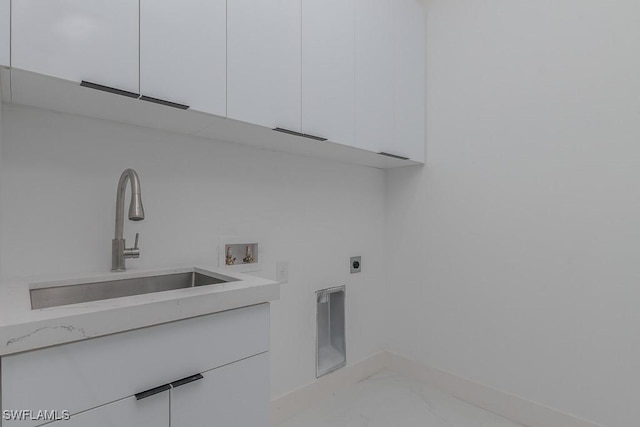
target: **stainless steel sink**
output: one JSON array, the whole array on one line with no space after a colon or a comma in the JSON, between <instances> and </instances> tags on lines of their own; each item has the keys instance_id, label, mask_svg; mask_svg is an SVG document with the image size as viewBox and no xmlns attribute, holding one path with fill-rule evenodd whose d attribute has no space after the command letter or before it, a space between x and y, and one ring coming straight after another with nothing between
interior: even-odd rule
<instances>
[{"instance_id":1,"label":"stainless steel sink","mask_svg":"<svg viewBox=\"0 0 640 427\"><path fill-rule=\"evenodd\" d=\"M87 283L41 287L30 289L30 295L32 309L37 309L94 301L180 289L192 287L197 287L236 281L237 279L221 275L217 277L195 271L165 274L123 279L112 279Z\"/></svg>"}]
</instances>

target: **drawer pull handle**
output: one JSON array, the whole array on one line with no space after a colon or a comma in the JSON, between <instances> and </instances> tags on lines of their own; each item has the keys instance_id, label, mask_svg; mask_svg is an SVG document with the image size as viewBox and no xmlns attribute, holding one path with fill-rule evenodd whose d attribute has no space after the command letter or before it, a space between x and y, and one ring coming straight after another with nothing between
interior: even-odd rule
<instances>
[{"instance_id":1,"label":"drawer pull handle","mask_svg":"<svg viewBox=\"0 0 640 427\"><path fill-rule=\"evenodd\" d=\"M409 160L409 158L407 157L402 156L388 153L384 152L380 152L377 154L393 158L404 160Z\"/></svg>"},{"instance_id":2,"label":"drawer pull handle","mask_svg":"<svg viewBox=\"0 0 640 427\"><path fill-rule=\"evenodd\" d=\"M136 399L139 400L149 397L154 395L171 389L171 385L169 384L164 384L166 385L159 386L139 393L135 394Z\"/></svg>"},{"instance_id":3,"label":"drawer pull handle","mask_svg":"<svg viewBox=\"0 0 640 427\"><path fill-rule=\"evenodd\" d=\"M162 385L139 393L135 394L136 399L139 400L146 398L165 391L205 378L199 373L194 375L177 380L168 384Z\"/></svg>"},{"instance_id":4,"label":"drawer pull handle","mask_svg":"<svg viewBox=\"0 0 640 427\"><path fill-rule=\"evenodd\" d=\"M147 96L144 95L140 97L140 101L141 100L154 103L179 109L186 110L190 108L188 105L182 104L177 103Z\"/></svg>"},{"instance_id":5,"label":"drawer pull handle","mask_svg":"<svg viewBox=\"0 0 640 427\"><path fill-rule=\"evenodd\" d=\"M170 384L172 388L175 388L204 378L202 374L199 373L194 375L178 380L175 381Z\"/></svg>"},{"instance_id":6,"label":"drawer pull handle","mask_svg":"<svg viewBox=\"0 0 640 427\"><path fill-rule=\"evenodd\" d=\"M317 136L308 134L306 134L283 128L277 127L272 130L288 134L307 138L319 141L327 141L327 138Z\"/></svg>"},{"instance_id":7,"label":"drawer pull handle","mask_svg":"<svg viewBox=\"0 0 640 427\"><path fill-rule=\"evenodd\" d=\"M123 90L86 81L83 80L80 84L80 86L107 92L128 97L133 98L139 98L139 94Z\"/></svg>"}]
</instances>

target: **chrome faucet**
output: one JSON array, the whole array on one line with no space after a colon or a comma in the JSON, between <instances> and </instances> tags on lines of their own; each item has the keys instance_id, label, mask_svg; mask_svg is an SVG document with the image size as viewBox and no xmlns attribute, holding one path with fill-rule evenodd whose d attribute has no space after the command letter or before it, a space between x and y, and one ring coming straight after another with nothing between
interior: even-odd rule
<instances>
[{"instance_id":1,"label":"chrome faucet","mask_svg":"<svg viewBox=\"0 0 640 427\"><path fill-rule=\"evenodd\" d=\"M115 229L115 236L112 242L112 266L111 271L126 271L125 258L139 258L140 252L138 245L139 234L136 233L134 248L126 248L123 236L124 220L124 198L126 189L127 181L130 181L131 187L131 198L128 218L133 221L138 221L143 220L145 216L142 203L139 177L133 169L126 169L120 177L117 190Z\"/></svg>"}]
</instances>

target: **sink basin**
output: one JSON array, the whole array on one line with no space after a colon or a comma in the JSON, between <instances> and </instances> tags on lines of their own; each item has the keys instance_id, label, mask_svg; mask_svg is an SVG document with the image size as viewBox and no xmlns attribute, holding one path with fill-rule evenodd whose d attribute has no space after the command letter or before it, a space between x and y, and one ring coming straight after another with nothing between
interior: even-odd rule
<instances>
[{"instance_id":1,"label":"sink basin","mask_svg":"<svg viewBox=\"0 0 640 427\"><path fill-rule=\"evenodd\" d=\"M129 296L160 292L178 289L212 285L239 280L227 276L207 274L192 270L186 272L159 274L133 278L119 279L115 275L113 279L73 284L54 284L44 287L37 287L30 289L31 309L39 309L79 303L110 299Z\"/></svg>"}]
</instances>

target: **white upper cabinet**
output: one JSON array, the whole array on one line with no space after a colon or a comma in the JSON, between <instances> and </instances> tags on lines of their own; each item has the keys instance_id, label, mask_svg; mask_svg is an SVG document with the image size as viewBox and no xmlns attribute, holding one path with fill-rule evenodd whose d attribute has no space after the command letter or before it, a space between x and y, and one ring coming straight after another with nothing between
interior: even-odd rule
<instances>
[{"instance_id":1,"label":"white upper cabinet","mask_svg":"<svg viewBox=\"0 0 640 427\"><path fill-rule=\"evenodd\" d=\"M425 108L424 104L425 78L425 16L423 6L416 0L395 0L396 5L395 16L395 54L394 58L395 70L395 112L394 137L396 153L419 162L424 162L425 150Z\"/></svg>"},{"instance_id":2,"label":"white upper cabinet","mask_svg":"<svg viewBox=\"0 0 640 427\"><path fill-rule=\"evenodd\" d=\"M10 66L10 0L0 0L0 66Z\"/></svg>"},{"instance_id":3,"label":"white upper cabinet","mask_svg":"<svg viewBox=\"0 0 640 427\"><path fill-rule=\"evenodd\" d=\"M355 96L354 49L355 0L302 0L302 133L328 138L330 141L348 145L354 145L354 100Z\"/></svg>"},{"instance_id":4,"label":"white upper cabinet","mask_svg":"<svg viewBox=\"0 0 640 427\"><path fill-rule=\"evenodd\" d=\"M394 0L355 0L355 147L377 152L395 153L393 128L394 122L394 66L392 61L394 49Z\"/></svg>"},{"instance_id":5,"label":"white upper cabinet","mask_svg":"<svg viewBox=\"0 0 640 427\"><path fill-rule=\"evenodd\" d=\"M140 95L190 106L193 109L222 116L226 116L226 0L140 0Z\"/></svg>"},{"instance_id":6,"label":"white upper cabinet","mask_svg":"<svg viewBox=\"0 0 640 427\"><path fill-rule=\"evenodd\" d=\"M208 124L198 124L199 134L214 138L384 168L424 162L425 142L425 13L418 0L16 0L0 0L0 65L12 65L12 96L26 104L69 111L92 111L101 118L105 96L92 94L70 82L85 81L129 92L120 94L199 111L236 120L215 121L220 117L202 117ZM67 93L77 90L78 98L51 95L50 99L34 84L24 84L40 74L68 80L44 79L50 85L64 85ZM148 109L131 101L121 101L134 111L126 121L146 125ZM296 133L323 138L336 144L319 144L300 138L270 132L271 128L284 128ZM189 116L173 112L178 122ZM97 102L96 108L87 108L87 102ZM384 157L374 153L385 153L397 158Z\"/></svg>"},{"instance_id":7,"label":"white upper cabinet","mask_svg":"<svg viewBox=\"0 0 640 427\"><path fill-rule=\"evenodd\" d=\"M228 2L227 21L227 64L228 68L227 93L227 116L231 118L261 125L271 128L279 127L301 132L301 0L234 0Z\"/></svg>"},{"instance_id":8,"label":"white upper cabinet","mask_svg":"<svg viewBox=\"0 0 640 427\"><path fill-rule=\"evenodd\" d=\"M135 93L139 91L139 58L138 39L139 23L138 2L127 0L21 0L12 2L12 67L79 82L83 80Z\"/></svg>"}]
</instances>

